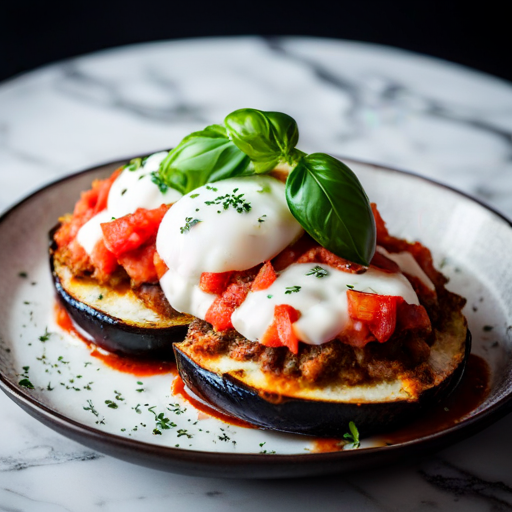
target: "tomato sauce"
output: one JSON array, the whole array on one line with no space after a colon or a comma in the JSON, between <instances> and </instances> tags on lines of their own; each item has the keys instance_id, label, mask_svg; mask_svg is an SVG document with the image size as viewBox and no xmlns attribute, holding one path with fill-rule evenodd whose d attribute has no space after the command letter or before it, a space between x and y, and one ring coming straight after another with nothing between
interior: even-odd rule
<instances>
[{"instance_id":1,"label":"tomato sauce","mask_svg":"<svg viewBox=\"0 0 512 512\"><path fill-rule=\"evenodd\" d=\"M490 390L490 370L486 361L477 355L470 354L462 380L452 394L446 399L430 408L413 421L388 433L375 436L376 444L382 446L400 444L434 434L454 426L460 422L484 401ZM342 450L345 441L338 439L316 439L313 443L312 453L334 452Z\"/></svg>"},{"instance_id":2,"label":"tomato sauce","mask_svg":"<svg viewBox=\"0 0 512 512\"><path fill-rule=\"evenodd\" d=\"M247 428L257 428L257 427L249 423L239 419L220 412L194 398L188 393L184 383L180 376L177 376L174 380L171 388L172 394L176 396L179 395L192 406L197 410L207 415L224 422L235 426Z\"/></svg>"},{"instance_id":3,"label":"tomato sauce","mask_svg":"<svg viewBox=\"0 0 512 512\"><path fill-rule=\"evenodd\" d=\"M104 351L99 351L95 345L78 331L68 313L61 303L57 301L55 305L55 319L57 324L61 329L84 342L91 351L90 354L94 357L100 360L107 366L123 373L128 373L140 377L145 377L162 374L177 374L176 366L175 362L141 359L133 357L122 356Z\"/></svg>"}]
</instances>

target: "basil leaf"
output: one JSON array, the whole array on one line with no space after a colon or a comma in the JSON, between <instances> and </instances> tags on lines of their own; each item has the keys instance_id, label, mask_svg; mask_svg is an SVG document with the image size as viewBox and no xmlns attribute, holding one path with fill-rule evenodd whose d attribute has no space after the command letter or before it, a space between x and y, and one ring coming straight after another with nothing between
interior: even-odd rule
<instances>
[{"instance_id":1,"label":"basil leaf","mask_svg":"<svg viewBox=\"0 0 512 512\"><path fill-rule=\"evenodd\" d=\"M229 137L239 149L249 156L254 165L255 173L262 173L270 171L281 161L292 163L296 157L295 147L298 141L299 134L297 124L293 118L283 113L275 112L266 112L247 108L237 110L228 115L224 121Z\"/></svg>"},{"instance_id":2,"label":"basil leaf","mask_svg":"<svg viewBox=\"0 0 512 512\"><path fill-rule=\"evenodd\" d=\"M225 128L219 125L212 125L201 131L195 132L184 138L177 147L170 152L160 165L159 175L165 184L185 194L207 183L232 177L253 174L253 170L249 168L250 160L227 136Z\"/></svg>"},{"instance_id":3,"label":"basil leaf","mask_svg":"<svg viewBox=\"0 0 512 512\"><path fill-rule=\"evenodd\" d=\"M375 251L376 237L376 227L369 201L357 177L345 164L326 154L316 153L302 158L288 177L286 184L286 199L292 213L306 231L321 245L337 255L356 263L368 266Z\"/></svg>"}]
</instances>

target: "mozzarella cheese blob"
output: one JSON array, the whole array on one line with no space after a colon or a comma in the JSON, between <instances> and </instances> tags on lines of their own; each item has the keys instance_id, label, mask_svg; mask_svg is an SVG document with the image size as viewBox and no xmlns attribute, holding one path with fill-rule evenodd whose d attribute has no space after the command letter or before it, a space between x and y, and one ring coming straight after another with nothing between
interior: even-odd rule
<instances>
[{"instance_id":1,"label":"mozzarella cheese blob","mask_svg":"<svg viewBox=\"0 0 512 512\"><path fill-rule=\"evenodd\" d=\"M91 255L96 244L102 239L103 235L100 224L105 223L135 212L138 208L153 209L157 208L163 204L175 203L183 195L170 187L163 193L152 180L152 173L158 171L160 164L169 152L163 151L149 156L141 167L133 171L125 168L111 186L107 203L107 209L101 212L84 224L77 234L77 241L83 247L87 254Z\"/></svg>"},{"instance_id":2,"label":"mozzarella cheese blob","mask_svg":"<svg viewBox=\"0 0 512 512\"><path fill-rule=\"evenodd\" d=\"M206 294L199 289L200 276L204 272L218 273L235 270L246 270L274 257L301 235L304 231L287 207L283 183L269 176L250 176L252 177L231 178L198 188L181 199L167 212L160 226L157 237L157 252L169 268L160 283L167 298L173 307L179 311L187 312L202 319L216 295Z\"/></svg>"},{"instance_id":3,"label":"mozzarella cheese blob","mask_svg":"<svg viewBox=\"0 0 512 512\"><path fill-rule=\"evenodd\" d=\"M270 287L264 290L249 293L246 299L231 317L234 328L250 341L259 341L274 319L274 309L276 305L286 304L291 306L301 313L300 318L293 325L294 332L301 341L313 345L319 345L331 340L343 331L349 320L347 290L352 289L358 291L383 295L400 296L410 304L419 304L418 298L410 283L404 275L399 273L388 273L372 267L362 274L347 273L327 265L314 263L291 264L282 272Z\"/></svg>"}]
</instances>

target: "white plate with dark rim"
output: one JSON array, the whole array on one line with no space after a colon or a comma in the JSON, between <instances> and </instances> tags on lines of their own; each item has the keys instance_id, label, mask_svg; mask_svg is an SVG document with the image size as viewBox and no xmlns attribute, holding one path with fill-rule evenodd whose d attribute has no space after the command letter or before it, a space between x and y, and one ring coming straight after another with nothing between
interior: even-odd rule
<instances>
[{"instance_id":1,"label":"white plate with dark rim","mask_svg":"<svg viewBox=\"0 0 512 512\"><path fill-rule=\"evenodd\" d=\"M420 241L432 250L435 262L450 279L449 288L469 299L465 311L473 337L472 353L484 358L490 369L490 390L483 402L453 424L433 433L387 446L378 438L363 440L361 448L315 454L315 441L309 438L229 425L198 411L171 392L172 374L141 378L113 370L91 355L86 345L58 328L53 319L54 295L47 258L48 232L62 214L71 211L81 191L88 189L93 179L106 177L125 160L96 167L61 179L37 191L13 207L0 218L0 277L2 284L2 300L0 304L0 386L5 393L31 415L55 430L89 447L130 462L163 470L193 475L256 478L294 477L368 468L432 452L477 432L512 410L512 340L509 335L512 322L512 269L503 263L512 252L512 231L510 222L492 209L455 190L413 174L370 164L345 160L360 178L371 200L376 202L392 234ZM169 419L166 430L156 423L155 413ZM25 378L29 379L35 389L18 385Z\"/></svg>"}]
</instances>

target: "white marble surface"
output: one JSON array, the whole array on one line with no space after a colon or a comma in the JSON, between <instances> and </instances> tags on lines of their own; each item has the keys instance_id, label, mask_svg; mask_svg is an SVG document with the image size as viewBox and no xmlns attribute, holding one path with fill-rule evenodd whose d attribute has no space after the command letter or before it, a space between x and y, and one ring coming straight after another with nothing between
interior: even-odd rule
<instances>
[{"instance_id":1,"label":"white marble surface","mask_svg":"<svg viewBox=\"0 0 512 512\"><path fill-rule=\"evenodd\" d=\"M296 38L276 39L240 38L156 43L116 49L53 65L0 84L0 210L4 210L31 191L70 172L111 160L175 145L185 134L221 120L230 111L242 107L284 111L297 119L301 132L300 148L308 152L323 151L408 169L450 184L481 198L512 218L512 204L508 199L512 190L512 85L442 61L382 47L330 40ZM295 481L233 481L172 475L138 467L95 453L43 427L3 395L0 400L0 511L77 511L204 510L306 510L411 511L448 510L452 511L511 510L512 502L512 416L506 417L480 434L421 461L411 460L409 464L361 473Z\"/></svg>"}]
</instances>

